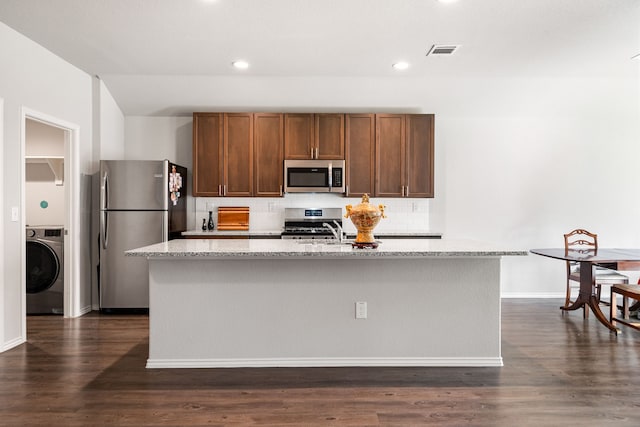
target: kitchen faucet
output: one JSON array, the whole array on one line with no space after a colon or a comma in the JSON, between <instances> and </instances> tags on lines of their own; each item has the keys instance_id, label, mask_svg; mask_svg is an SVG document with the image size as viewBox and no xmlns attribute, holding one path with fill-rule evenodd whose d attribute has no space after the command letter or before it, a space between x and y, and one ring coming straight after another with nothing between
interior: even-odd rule
<instances>
[{"instance_id":1,"label":"kitchen faucet","mask_svg":"<svg viewBox=\"0 0 640 427\"><path fill-rule=\"evenodd\" d=\"M327 223L322 223L323 227L325 227L329 229L334 236L337 241L341 243L344 241L344 235L343 230L339 223L335 220L333 220L334 225L335 224L336 228Z\"/></svg>"}]
</instances>

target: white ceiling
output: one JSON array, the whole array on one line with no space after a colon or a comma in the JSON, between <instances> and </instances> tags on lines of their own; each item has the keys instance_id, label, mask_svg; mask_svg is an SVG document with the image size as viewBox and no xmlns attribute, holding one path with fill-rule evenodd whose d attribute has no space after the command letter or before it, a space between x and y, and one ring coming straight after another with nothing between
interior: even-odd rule
<instances>
[{"instance_id":1,"label":"white ceiling","mask_svg":"<svg viewBox=\"0 0 640 427\"><path fill-rule=\"evenodd\" d=\"M639 61L629 59L640 52L640 0L460 0L452 5L430 0L1 0L0 20L90 74L100 76L126 115L145 115L167 110L156 92L165 90L174 105L189 105L189 93L197 90L198 80L234 76L258 76L268 78L326 76L342 78L387 78L420 79L469 77L608 76L621 66L638 67ZM460 49L451 57L426 57L432 44L460 44ZM250 64L250 69L239 71L230 66L235 59L246 59ZM410 62L410 68L399 73L390 66L400 60ZM141 104L140 99L155 100ZM178 107L172 113L182 113Z\"/></svg>"}]
</instances>

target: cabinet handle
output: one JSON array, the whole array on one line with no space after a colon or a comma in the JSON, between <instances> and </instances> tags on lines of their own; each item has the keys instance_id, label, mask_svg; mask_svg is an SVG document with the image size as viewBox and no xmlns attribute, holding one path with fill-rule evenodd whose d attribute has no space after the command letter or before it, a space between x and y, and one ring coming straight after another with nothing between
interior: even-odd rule
<instances>
[{"instance_id":1,"label":"cabinet handle","mask_svg":"<svg viewBox=\"0 0 640 427\"><path fill-rule=\"evenodd\" d=\"M223 185L223 196L226 196L227 190L227 185L225 185L227 184Z\"/></svg>"},{"instance_id":2,"label":"cabinet handle","mask_svg":"<svg viewBox=\"0 0 640 427\"><path fill-rule=\"evenodd\" d=\"M349 196L349 187L347 184L345 187L345 196Z\"/></svg>"},{"instance_id":3,"label":"cabinet handle","mask_svg":"<svg viewBox=\"0 0 640 427\"><path fill-rule=\"evenodd\" d=\"M282 198L283 194L283 188L281 184L280 186L280 195Z\"/></svg>"},{"instance_id":4,"label":"cabinet handle","mask_svg":"<svg viewBox=\"0 0 640 427\"><path fill-rule=\"evenodd\" d=\"M314 149L312 146L310 149L310 155L311 159L314 159Z\"/></svg>"},{"instance_id":5,"label":"cabinet handle","mask_svg":"<svg viewBox=\"0 0 640 427\"><path fill-rule=\"evenodd\" d=\"M401 186L401 197L405 197L405 186Z\"/></svg>"},{"instance_id":6,"label":"cabinet handle","mask_svg":"<svg viewBox=\"0 0 640 427\"><path fill-rule=\"evenodd\" d=\"M405 188L405 197L409 197L409 188L407 185Z\"/></svg>"},{"instance_id":7,"label":"cabinet handle","mask_svg":"<svg viewBox=\"0 0 640 427\"><path fill-rule=\"evenodd\" d=\"M319 157L319 151L318 153L319 148L317 146L315 149L315 159L318 159Z\"/></svg>"},{"instance_id":8,"label":"cabinet handle","mask_svg":"<svg viewBox=\"0 0 640 427\"><path fill-rule=\"evenodd\" d=\"M220 186L219 184L218 189L218 196L222 196L221 184Z\"/></svg>"}]
</instances>

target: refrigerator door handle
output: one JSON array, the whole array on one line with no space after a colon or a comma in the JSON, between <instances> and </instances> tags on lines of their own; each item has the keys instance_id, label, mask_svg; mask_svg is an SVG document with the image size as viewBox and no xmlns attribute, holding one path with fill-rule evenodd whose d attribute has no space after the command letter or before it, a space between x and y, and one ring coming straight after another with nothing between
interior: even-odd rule
<instances>
[{"instance_id":1,"label":"refrigerator door handle","mask_svg":"<svg viewBox=\"0 0 640 427\"><path fill-rule=\"evenodd\" d=\"M162 242L165 242L169 240L168 232L169 226L169 215L168 211L164 211L163 216L164 217L162 223Z\"/></svg>"},{"instance_id":2,"label":"refrigerator door handle","mask_svg":"<svg viewBox=\"0 0 640 427\"><path fill-rule=\"evenodd\" d=\"M102 243L103 249L107 250L108 244L108 212L107 212L103 210L101 212L100 225L101 231L100 229L100 234L102 237Z\"/></svg>"},{"instance_id":3,"label":"refrigerator door handle","mask_svg":"<svg viewBox=\"0 0 640 427\"><path fill-rule=\"evenodd\" d=\"M104 210L108 209L109 203L109 191L108 184L109 186L108 179L108 171L105 170L102 178L101 193L101 204L102 202L101 210Z\"/></svg>"}]
</instances>

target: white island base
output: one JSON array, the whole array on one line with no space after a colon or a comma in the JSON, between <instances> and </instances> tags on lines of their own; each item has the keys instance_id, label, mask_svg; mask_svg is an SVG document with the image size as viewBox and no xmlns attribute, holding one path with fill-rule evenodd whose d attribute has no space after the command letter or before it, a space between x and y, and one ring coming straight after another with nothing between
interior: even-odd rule
<instances>
[{"instance_id":1,"label":"white island base","mask_svg":"<svg viewBox=\"0 0 640 427\"><path fill-rule=\"evenodd\" d=\"M202 254L177 256L166 245L164 252L145 252L149 247L127 254L149 257L150 315L150 346L147 368L160 368L394 366L502 366L500 326L500 255L519 255L523 253L460 254L449 256L442 252L429 256L405 256L351 256L341 253L318 256L249 256L245 253L210 256ZM366 319L356 318L356 302L367 302ZM200 245L233 244L228 242L205 243ZM243 242L242 245L266 244Z\"/></svg>"}]
</instances>

